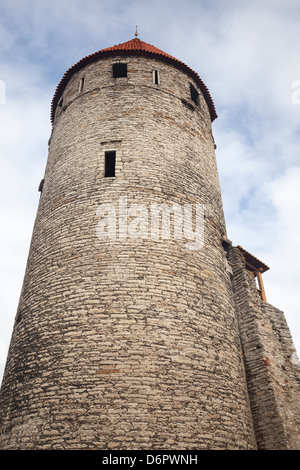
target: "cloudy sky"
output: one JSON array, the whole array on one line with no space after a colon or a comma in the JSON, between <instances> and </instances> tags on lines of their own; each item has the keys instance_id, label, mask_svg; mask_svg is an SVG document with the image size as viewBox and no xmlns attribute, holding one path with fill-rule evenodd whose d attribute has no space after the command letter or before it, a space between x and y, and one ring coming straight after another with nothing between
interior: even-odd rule
<instances>
[{"instance_id":1,"label":"cloudy sky","mask_svg":"<svg viewBox=\"0 0 300 470\"><path fill-rule=\"evenodd\" d=\"M57 85L66 70L83 57L104 48L132 39L138 24L139 38L178 58L197 72L210 90L219 117L213 124L217 158L228 234L234 245L241 245L272 268L264 276L267 300L285 313L299 355L300 347L300 320L299 313L300 260L298 247L300 203L300 0L52 0L0 0L0 211L2 228L0 232L0 380L3 368L23 279L39 194L37 190L45 169L50 133L50 104Z\"/></svg>"}]
</instances>

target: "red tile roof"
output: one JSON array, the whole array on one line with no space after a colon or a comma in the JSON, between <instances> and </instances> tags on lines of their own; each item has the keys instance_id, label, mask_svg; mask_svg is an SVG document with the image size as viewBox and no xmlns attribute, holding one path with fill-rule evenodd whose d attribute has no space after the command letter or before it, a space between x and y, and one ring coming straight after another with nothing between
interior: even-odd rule
<instances>
[{"instance_id":1,"label":"red tile roof","mask_svg":"<svg viewBox=\"0 0 300 470\"><path fill-rule=\"evenodd\" d=\"M246 261L255 268L257 269L261 268L263 273L264 272L270 269L270 268L261 261L255 257L250 253L244 249L244 248L239 245L237 247L241 252L244 256Z\"/></svg>"},{"instance_id":2,"label":"red tile roof","mask_svg":"<svg viewBox=\"0 0 300 470\"><path fill-rule=\"evenodd\" d=\"M51 121L53 124L54 118L55 110L61 95L67 83L73 74L88 64L103 58L116 55L136 55L156 58L173 65L179 68L190 75L198 85L202 92L209 108L211 119L212 121L217 118L215 107L209 91L197 73L176 58L147 43L142 41L138 37L131 40L115 46L100 50L82 59L69 69L66 72L57 87L52 101L51 112Z\"/></svg>"}]
</instances>

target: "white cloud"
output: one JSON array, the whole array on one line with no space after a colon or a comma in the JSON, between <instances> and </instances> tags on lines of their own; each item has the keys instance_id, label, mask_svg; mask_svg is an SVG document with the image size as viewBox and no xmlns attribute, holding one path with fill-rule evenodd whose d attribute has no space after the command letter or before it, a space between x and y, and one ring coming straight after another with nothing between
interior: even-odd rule
<instances>
[{"instance_id":1,"label":"white cloud","mask_svg":"<svg viewBox=\"0 0 300 470\"><path fill-rule=\"evenodd\" d=\"M300 270L298 250L298 246L300 226L300 165L288 168L284 173L275 180L269 183L265 188L267 197L269 196L274 205L273 230L269 232L269 246L264 249L266 257L270 257L272 264L272 269L267 278L267 285L273 304L279 308L284 309L288 323L294 335L294 342L299 352L300 348L299 321L299 288Z\"/></svg>"}]
</instances>

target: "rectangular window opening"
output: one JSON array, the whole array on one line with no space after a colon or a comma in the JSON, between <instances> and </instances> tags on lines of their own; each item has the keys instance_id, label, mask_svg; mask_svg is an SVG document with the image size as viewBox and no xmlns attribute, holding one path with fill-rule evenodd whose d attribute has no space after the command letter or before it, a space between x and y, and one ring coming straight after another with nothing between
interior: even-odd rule
<instances>
[{"instance_id":1,"label":"rectangular window opening","mask_svg":"<svg viewBox=\"0 0 300 470\"><path fill-rule=\"evenodd\" d=\"M153 83L157 85L160 83L159 75L159 71L155 70L153 70Z\"/></svg>"},{"instance_id":2,"label":"rectangular window opening","mask_svg":"<svg viewBox=\"0 0 300 470\"><path fill-rule=\"evenodd\" d=\"M59 102L58 106L61 107L63 106L63 97Z\"/></svg>"},{"instance_id":3,"label":"rectangular window opening","mask_svg":"<svg viewBox=\"0 0 300 470\"><path fill-rule=\"evenodd\" d=\"M107 151L109 152L105 152L105 177L115 177L115 168L116 152L114 151Z\"/></svg>"},{"instance_id":4,"label":"rectangular window opening","mask_svg":"<svg viewBox=\"0 0 300 470\"><path fill-rule=\"evenodd\" d=\"M117 63L113 64L113 78L126 77L127 77L127 63Z\"/></svg>"},{"instance_id":5,"label":"rectangular window opening","mask_svg":"<svg viewBox=\"0 0 300 470\"><path fill-rule=\"evenodd\" d=\"M192 101L196 104L198 104L199 100L199 94L195 87L191 84L190 85L190 89L191 97Z\"/></svg>"},{"instance_id":6,"label":"rectangular window opening","mask_svg":"<svg viewBox=\"0 0 300 470\"><path fill-rule=\"evenodd\" d=\"M84 86L84 78L83 76L80 80L79 87L79 92L83 92Z\"/></svg>"}]
</instances>

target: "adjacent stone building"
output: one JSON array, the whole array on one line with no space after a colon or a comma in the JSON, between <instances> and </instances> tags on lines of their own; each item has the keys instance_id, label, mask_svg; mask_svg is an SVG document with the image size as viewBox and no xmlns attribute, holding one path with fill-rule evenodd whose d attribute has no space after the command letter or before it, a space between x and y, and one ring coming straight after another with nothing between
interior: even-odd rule
<instances>
[{"instance_id":1,"label":"adjacent stone building","mask_svg":"<svg viewBox=\"0 0 300 470\"><path fill-rule=\"evenodd\" d=\"M85 57L65 73L53 98L51 116L53 125L45 174L39 188L41 193L24 280L0 395L0 448L7 449L299 449L299 366L284 314L266 302L261 275L268 267L241 247L233 247L227 236L216 162L212 123L217 116L210 93L198 75L182 62L137 38Z\"/></svg>"}]
</instances>

